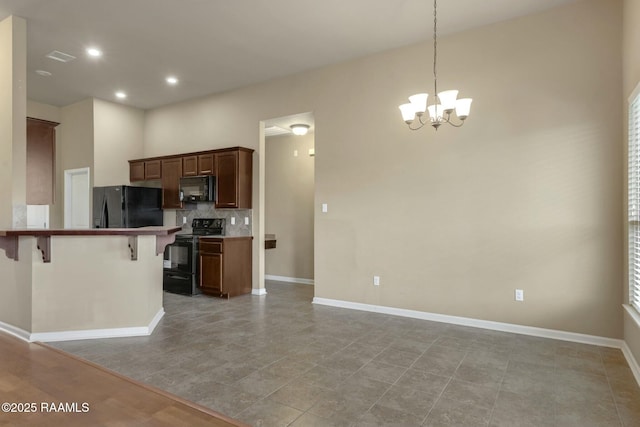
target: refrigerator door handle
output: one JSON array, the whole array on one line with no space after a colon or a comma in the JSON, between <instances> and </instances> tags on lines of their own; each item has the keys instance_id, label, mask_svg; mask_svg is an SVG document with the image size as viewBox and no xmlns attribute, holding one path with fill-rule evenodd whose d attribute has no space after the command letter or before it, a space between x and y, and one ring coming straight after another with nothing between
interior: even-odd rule
<instances>
[{"instance_id":1,"label":"refrigerator door handle","mask_svg":"<svg viewBox=\"0 0 640 427\"><path fill-rule=\"evenodd\" d=\"M106 196L103 196L101 209L100 210L100 217L99 228L108 228L108 224L105 223L108 221L107 207L107 203Z\"/></svg>"}]
</instances>

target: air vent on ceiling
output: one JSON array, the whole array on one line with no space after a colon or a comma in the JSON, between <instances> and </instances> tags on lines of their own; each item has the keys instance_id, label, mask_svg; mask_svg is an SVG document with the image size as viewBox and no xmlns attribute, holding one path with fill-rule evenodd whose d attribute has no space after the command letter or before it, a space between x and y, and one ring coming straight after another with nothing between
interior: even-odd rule
<instances>
[{"instance_id":1,"label":"air vent on ceiling","mask_svg":"<svg viewBox=\"0 0 640 427\"><path fill-rule=\"evenodd\" d=\"M288 134L291 132L290 131L281 127L277 126L268 126L270 127L265 127L265 137L275 136L284 134Z\"/></svg>"},{"instance_id":2,"label":"air vent on ceiling","mask_svg":"<svg viewBox=\"0 0 640 427\"><path fill-rule=\"evenodd\" d=\"M69 62L77 58L76 57L56 50L55 50L46 55L47 59L48 58L62 62Z\"/></svg>"}]
</instances>

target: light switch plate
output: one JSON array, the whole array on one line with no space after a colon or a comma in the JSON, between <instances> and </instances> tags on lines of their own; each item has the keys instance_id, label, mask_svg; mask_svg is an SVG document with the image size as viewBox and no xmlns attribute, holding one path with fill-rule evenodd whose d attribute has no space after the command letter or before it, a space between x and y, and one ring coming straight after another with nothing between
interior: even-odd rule
<instances>
[{"instance_id":1,"label":"light switch plate","mask_svg":"<svg viewBox=\"0 0 640 427\"><path fill-rule=\"evenodd\" d=\"M245 225L249 225L249 217L245 217L244 220Z\"/></svg>"},{"instance_id":2,"label":"light switch plate","mask_svg":"<svg viewBox=\"0 0 640 427\"><path fill-rule=\"evenodd\" d=\"M235 225L235 217L231 217L231 225Z\"/></svg>"},{"instance_id":3,"label":"light switch plate","mask_svg":"<svg viewBox=\"0 0 640 427\"><path fill-rule=\"evenodd\" d=\"M322 211L323 213L327 213L328 211L328 204L324 203L322 205Z\"/></svg>"}]
</instances>

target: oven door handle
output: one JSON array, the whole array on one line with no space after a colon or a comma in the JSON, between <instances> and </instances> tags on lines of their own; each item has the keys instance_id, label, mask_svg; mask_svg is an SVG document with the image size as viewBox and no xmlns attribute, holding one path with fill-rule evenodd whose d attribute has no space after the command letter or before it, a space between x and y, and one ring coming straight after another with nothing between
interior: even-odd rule
<instances>
[{"instance_id":1,"label":"oven door handle","mask_svg":"<svg viewBox=\"0 0 640 427\"><path fill-rule=\"evenodd\" d=\"M186 281L190 280L190 278L182 276L170 275L166 276L171 279L188 280Z\"/></svg>"}]
</instances>

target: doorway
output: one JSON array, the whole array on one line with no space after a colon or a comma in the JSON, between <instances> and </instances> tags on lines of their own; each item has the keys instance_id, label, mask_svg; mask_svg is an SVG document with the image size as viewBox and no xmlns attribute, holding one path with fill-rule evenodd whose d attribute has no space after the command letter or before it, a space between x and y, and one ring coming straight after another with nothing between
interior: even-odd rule
<instances>
[{"instance_id":1,"label":"doorway","mask_svg":"<svg viewBox=\"0 0 640 427\"><path fill-rule=\"evenodd\" d=\"M314 233L315 157L314 118L312 113L303 113L264 121L264 147L262 151L264 159L264 236L274 237L267 242L275 242L275 247L271 244L260 247L264 252L264 280L286 282L310 285L314 285ZM290 127L296 124L303 124L309 127L306 135L294 135Z\"/></svg>"},{"instance_id":2,"label":"doorway","mask_svg":"<svg viewBox=\"0 0 640 427\"><path fill-rule=\"evenodd\" d=\"M90 176L89 178L90 168L86 168L72 169L64 171L64 228L90 228Z\"/></svg>"}]
</instances>

